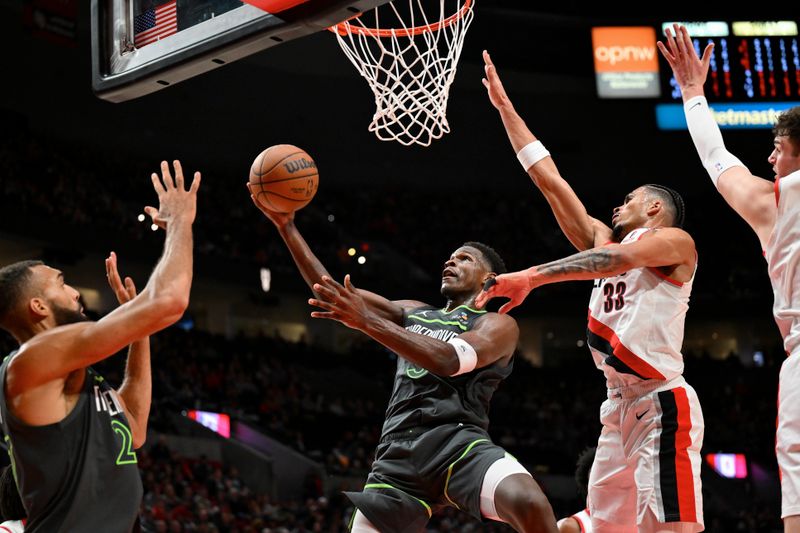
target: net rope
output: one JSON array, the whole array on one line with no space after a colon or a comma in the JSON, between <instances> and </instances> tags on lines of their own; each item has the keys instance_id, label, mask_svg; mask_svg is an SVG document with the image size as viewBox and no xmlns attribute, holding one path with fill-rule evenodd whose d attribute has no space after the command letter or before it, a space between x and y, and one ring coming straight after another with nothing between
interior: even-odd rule
<instances>
[{"instance_id":1,"label":"net rope","mask_svg":"<svg viewBox=\"0 0 800 533\"><path fill-rule=\"evenodd\" d=\"M381 7L392 10L382 17L378 7L373 11L374 23L371 28L366 26L360 15L332 28L343 51L369 85L374 95L376 110L368 129L382 141L396 141L406 146L414 144L427 146L451 130L446 115L450 88L455 76L466 33L474 17L471 0L455 0L455 9L448 10L445 0L439 0L439 18L433 20L425 11L423 3L430 4L430 0L408 0L409 12L402 16L393 2ZM392 24L392 29L380 28L387 17Z\"/></svg>"}]
</instances>

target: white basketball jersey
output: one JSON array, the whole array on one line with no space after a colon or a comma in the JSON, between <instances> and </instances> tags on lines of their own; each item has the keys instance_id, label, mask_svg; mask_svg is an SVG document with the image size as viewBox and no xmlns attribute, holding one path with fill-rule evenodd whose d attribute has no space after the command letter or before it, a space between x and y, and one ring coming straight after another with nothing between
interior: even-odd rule
<instances>
[{"instance_id":1,"label":"white basketball jersey","mask_svg":"<svg viewBox=\"0 0 800 533\"><path fill-rule=\"evenodd\" d=\"M684 283L671 279L655 268L637 268L613 277L595 280L589 307L588 343L597 367L605 373L608 388L627 386L648 379L669 380L681 375L684 367L681 351L684 334L684 325L694 274L691 280ZM619 245L623 246L638 239L651 228L639 228L629 233Z\"/></svg>"},{"instance_id":2,"label":"white basketball jersey","mask_svg":"<svg viewBox=\"0 0 800 533\"><path fill-rule=\"evenodd\" d=\"M23 521L4 521L0 526L0 533L24 533L24 525Z\"/></svg>"},{"instance_id":3,"label":"white basketball jersey","mask_svg":"<svg viewBox=\"0 0 800 533\"><path fill-rule=\"evenodd\" d=\"M784 348L789 355L800 346L800 271L797 264L800 259L800 171L796 171L776 181L775 189L777 208L776 222L765 251L769 275L774 294L773 313L784 342Z\"/></svg>"}]
</instances>

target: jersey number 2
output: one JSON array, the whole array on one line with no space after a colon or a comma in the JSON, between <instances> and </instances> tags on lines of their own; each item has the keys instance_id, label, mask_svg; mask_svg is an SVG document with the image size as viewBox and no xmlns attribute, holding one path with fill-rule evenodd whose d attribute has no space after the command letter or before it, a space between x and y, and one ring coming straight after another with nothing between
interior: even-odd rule
<instances>
[{"instance_id":1,"label":"jersey number 2","mask_svg":"<svg viewBox=\"0 0 800 533\"><path fill-rule=\"evenodd\" d=\"M137 464L137 458L132 446L132 436L129 428L122 423L116 420L112 420L111 424L114 432L120 435L122 439L122 444L116 463L118 465Z\"/></svg>"},{"instance_id":2,"label":"jersey number 2","mask_svg":"<svg viewBox=\"0 0 800 533\"><path fill-rule=\"evenodd\" d=\"M617 310L617 311L623 308L625 304L624 295L626 290L626 286L625 282L620 282L616 283L608 283L604 285L603 292L605 297L604 306L604 311L607 313Z\"/></svg>"}]
</instances>

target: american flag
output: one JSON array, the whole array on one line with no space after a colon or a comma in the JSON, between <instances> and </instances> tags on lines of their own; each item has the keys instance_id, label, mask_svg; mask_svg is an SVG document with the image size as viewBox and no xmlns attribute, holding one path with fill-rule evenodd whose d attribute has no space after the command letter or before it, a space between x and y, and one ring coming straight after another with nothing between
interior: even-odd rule
<instances>
[{"instance_id":1,"label":"american flag","mask_svg":"<svg viewBox=\"0 0 800 533\"><path fill-rule=\"evenodd\" d=\"M134 22L134 45L138 48L145 46L177 32L177 19L176 4L177 0L172 1L150 9L136 16Z\"/></svg>"}]
</instances>

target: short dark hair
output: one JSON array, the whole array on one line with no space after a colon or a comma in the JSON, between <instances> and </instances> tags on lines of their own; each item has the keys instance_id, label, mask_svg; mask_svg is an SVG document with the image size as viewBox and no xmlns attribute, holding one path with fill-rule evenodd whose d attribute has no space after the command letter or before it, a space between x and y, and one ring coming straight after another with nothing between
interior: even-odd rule
<instances>
[{"instance_id":1,"label":"short dark hair","mask_svg":"<svg viewBox=\"0 0 800 533\"><path fill-rule=\"evenodd\" d=\"M664 203L671 214L673 219L672 226L682 228L685 221L685 205L683 199L679 193L673 189L662 185L654 184L646 184L644 186L650 194L654 195L660 199Z\"/></svg>"},{"instance_id":2,"label":"short dark hair","mask_svg":"<svg viewBox=\"0 0 800 533\"><path fill-rule=\"evenodd\" d=\"M27 260L14 263L0 269L0 326L6 326L10 314L18 305L21 299L25 294L31 279L31 268L37 266L43 265L42 261L31 260Z\"/></svg>"},{"instance_id":3,"label":"short dark hair","mask_svg":"<svg viewBox=\"0 0 800 533\"><path fill-rule=\"evenodd\" d=\"M779 114L776 122L773 128L773 132L774 136L787 136L790 140L796 152L800 152L800 106L795 106Z\"/></svg>"},{"instance_id":4,"label":"short dark hair","mask_svg":"<svg viewBox=\"0 0 800 533\"><path fill-rule=\"evenodd\" d=\"M14 477L12 466L6 466L0 474L0 515L3 521L12 520L22 520L27 518L27 513L22 503Z\"/></svg>"},{"instance_id":5,"label":"short dark hair","mask_svg":"<svg viewBox=\"0 0 800 533\"><path fill-rule=\"evenodd\" d=\"M591 469L596 453L597 447L587 447L579 456L576 464L575 479L581 498L585 499L588 494L589 479Z\"/></svg>"},{"instance_id":6,"label":"short dark hair","mask_svg":"<svg viewBox=\"0 0 800 533\"><path fill-rule=\"evenodd\" d=\"M507 272L507 269L505 263L499 254L491 247L483 243L475 241L468 241L463 244L462 247L471 247L479 250L487 262L492 272L499 274L503 274Z\"/></svg>"}]
</instances>

